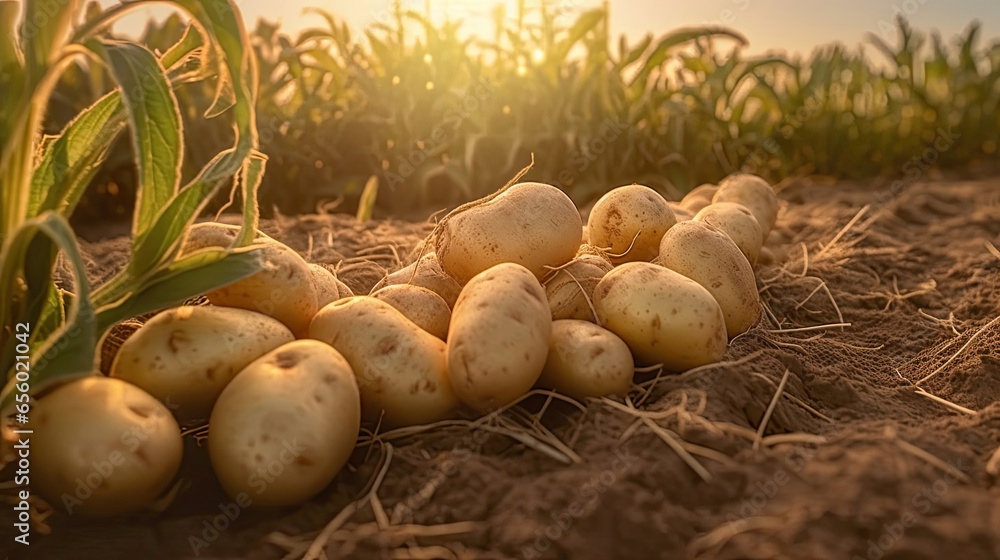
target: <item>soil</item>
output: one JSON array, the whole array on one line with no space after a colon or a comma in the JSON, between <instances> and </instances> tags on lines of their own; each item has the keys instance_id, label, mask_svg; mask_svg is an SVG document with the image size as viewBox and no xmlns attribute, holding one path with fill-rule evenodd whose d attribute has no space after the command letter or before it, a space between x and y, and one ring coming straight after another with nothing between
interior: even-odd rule
<instances>
[{"instance_id":1,"label":"soil","mask_svg":"<svg viewBox=\"0 0 1000 560\"><path fill-rule=\"evenodd\" d=\"M365 501L325 543L326 558L538 558L553 559L740 558L879 559L1000 558L1000 486L995 469L986 466L1000 445L1000 263L984 242L1000 246L1000 179L974 181L913 183L896 193L871 185L801 180L783 185L780 223L767 242L776 259L757 268L757 280L768 317L757 327L733 340L723 363L679 375L638 374L631 398L645 412L661 411L650 421L672 446L630 412L598 399L576 406L538 394L506 414L505 426L536 422L568 446L579 460L568 464L502 434L457 424L361 447L331 487L304 505L280 509L243 509L226 497L212 479L204 447L190 435L177 498L165 511L109 520L87 520L54 513L35 531L31 559L298 558L335 516L368 491L378 470L386 469L374 501ZM263 224L263 229L315 262L337 265L343 281L364 294L385 272L400 268L431 225L389 220L359 224L347 216L285 218ZM98 279L127 260L127 244L122 238L84 244ZM11 523L0 524L1 554L13 554ZM704 479L674 450L679 441L704 468ZM759 442L754 437L783 383Z\"/></svg>"}]
</instances>

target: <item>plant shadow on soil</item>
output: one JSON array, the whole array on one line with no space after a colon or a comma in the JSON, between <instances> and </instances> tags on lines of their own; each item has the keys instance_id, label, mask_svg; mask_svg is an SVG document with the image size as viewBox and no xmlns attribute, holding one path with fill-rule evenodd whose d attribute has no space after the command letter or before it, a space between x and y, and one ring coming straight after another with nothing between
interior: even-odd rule
<instances>
[{"instance_id":1,"label":"plant shadow on soil","mask_svg":"<svg viewBox=\"0 0 1000 560\"><path fill-rule=\"evenodd\" d=\"M584 411L536 395L519 408L528 416L545 410L540 422L581 456L578 463L564 465L503 435L455 426L393 440L394 456L377 496L396 527L380 531L371 508L365 505L328 541L328 558L570 558L574 559L711 558L919 559L1000 557L1000 487L985 465L1000 443L1000 322L988 324L1000 314L1000 260L986 249L986 240L1000 246L1000 180L918 183L893 196L864 185L794 181L780 193L784 208L768 243L778 259L757 269L758 286L771 318L732 342L723 364L686 375L639 374L644 390L631 395L647 411L666 411L655 421L679 439L712 476L705 482L657 435L630 414L594 399ZM360 448L332 486L311 501L296 507L262 510L235 507L213 481L205 448L188 437L181 491L166 512L98 522L57 514L47 518L50 535L34 535L30 558L224 558L275 559L308 545L336 514L361 495L379 467L380 451ZM304 216L263 223L262 229L317 263L340 264L340 277L358 293L365 293L384 273L400 267L431 226L394 220L360 223L343 216ZM84 244L96 282L127 261L127 241L119 238ZM756 450L752 439L787 369L788 378ZM916 393L916 383L931 374L919 387L977 414L964 413ZM792 332L773 331L843 322L851 326ZM0 528L5 554L13 537L9 523ZM436 532L426 527L460 523Z\"/></svg>"}]
</instances>

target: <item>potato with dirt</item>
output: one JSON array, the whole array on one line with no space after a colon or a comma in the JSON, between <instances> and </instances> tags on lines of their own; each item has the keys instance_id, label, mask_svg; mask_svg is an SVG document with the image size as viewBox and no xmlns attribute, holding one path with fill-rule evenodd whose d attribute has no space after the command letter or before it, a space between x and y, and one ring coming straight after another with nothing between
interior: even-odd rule
<instances>
[{"instance_id":1,"label":"potato with dirt","mask_svg":"<svg viewBox=\"0 0 1000 560\"><path fill-rule=\"evenodd\" d=\"M168 489L182 461L183 445L179 425L165 406L143 390L122 380L96 375L66 383L41 397L31 409L30 426L34 431L30 438L31 472L31 488L52 505L69 513L87 516L118 515L137 512L149 506Z\"/></svg>"},{"instance_id":2,"label":"potato with dirt","mask_svg":"<svg viewBox=\"0 0 1000 560\"><path fill-rule=\"evenodd\" d=\"M593 254L584 254L576 257L569 263L557 271L544 282L546 295L552 315L553 320L564 319L578 319L592 322L596 321L591 302L594 288L603 276L614 267L606 258Z\"/></svg>"},{"instance_id":3,"label":"potato with dirt","mask_svg":"<svg viewBox=\"0 0 1000 560\"><path fill-rule=\"evenodd\" d=\"M337 278L335 273L323 266L313 263L309 263L308 265L317 294L317 309L321 308L330 303L346 297L351 297L354 295L349 287Z\"/></svg>"},{"instance_id":4,"label":"potato with dirt","mask_svg":"<svg viewBox=\"0 0 1000 560\"><path fill-rule=\"evenodd\" d=\"M762 232L762 240L766 240L770 232L776 223L779 209L779 202L773 189L767 181L755 175L744 173L736 173L726 177L719 183L719 187L712 199L712 203L727 202L740 204L748 208L757 220Z\"/></svg>"},{"instance_id":5,"label":"potato with dirt","mask_svg":"<svg viewBox=\"0 0 1000 560\"><path fill-rule=\"evenodd\" d=\"M732 239L721 230L705 222L693 221L679 224L665 235L661 242L659 261L661 265L695 281L706 289L715 298L722 310L729 339L750 329L760 317L761 307L752 267Z\"/></svg>"},{"instance_id":6,"label":"potato with dirt","mask_svg":"<svg viewBox=\"0 0 1000 560\"><path fill-rule=\"evenodd\" d=\"M727 345L727 332L722 310L712 294L696 282L672 270L650 263L626 263L609 272L600 282L595 290L594 303L603 326L620 337L625 342L640 365L662 364L668 371L680 371L719 361L725 353Z\"/></svg>"},{"instance_id":7,"label":"potato with dirt","mask_svg":"<svg viewBox=\"0 0 1000 560\"><path fill-rule=\"evenodd\" d=\"M224 390L213 409L209 424L208 448L213 470L226 493L233 498L246 494L254 506L280 506L296 504L313 497L330 484L353 452L360 427L360 402L358 388L350 365L339 353L328 345L314 340L297 340L275 349L247 366Z\"/></svg>"},{"instance_id":8,"label":"potato with dirt","mask_svg":"<svg viewBox=\"0 0 1000 560\"><path fill-rule=\"evenodd\" d=\"M453 308L462 289L461 285L453 278L443 271L435 253L431 252L424 254L415 262L386 276L372 288L371 294L387 286L407 284L425 288L437 294L443 298L450 308Z\"/></svg>"},{"instance_id":9,"label":"potato with dirt","mask_svg":"<svg viewBox=\"0 0 1000 560\"><path fill-rule=\"evenodd\" d=\"M630 349L617 335L591 322L568 319L553 321L548 356L537 386L552 389L579 400L608 395L624 396L630 388L634 373L634 363Z\"/></svg>"},{"instance_id":10,"label":"potato with dirt","mask_svg":"<svg viewBox=\"0 0 1000 560\"><path fill-rule=\"evenodd\" d=\"M416 325L388 303L372 296L356 296L337 301L319 310L310 327L310 337L329 344L343 354L355 373L361 394L362 409L365 419L375 421L381 417L383 426L393 427L428 423L452 417L461 407L449 380L447 353L445 342Z\"/></svg>"},{"instance_id":11,"label":"potato with dirt","mask_svg":"<svg viewBox=\"0 0 1000 560\"><path fill-rule=\"evenodd\" d=\"M550 267L558 266L572 259L582 239L582 219L575 205L565 193L552 185L528 182L515 184L493 198L479 201L458 209L444 218L434 239L434 248L443 270L463 285L480 273L500 263L516 263L525 267L540 281L550 272Z\"/></svg>"},{"instance_id":12,"label":"potato with dirt","mask_svg":"<svg viewBox=\"0 0 1000 560\"><path fill-rule=\"evenodd\" d=\"M296 338L284 324L268 316L244 309L210 306L183 306L159 313L150 319L122 344L111 367L110 375L136 385L170 407L176 418L183 423L207 419L218 396L237 373L262 355Z\"/></svg>"},{"instance_id":13,"label":"potato with dirt","mask_svg":"<svg viewBox=\"0 0 1000 560\"><path fill-rule=\"evenodd\" d=\"M451 316L451 309L441 296L425 288L408 284L400 284L382 288L372 293L371 296L387 303L402 313L405 317L424 330L442 340L446 340Z\"/></svg>"},{"instance_id":14,"label":"potato with dirt","mask_svg":"<svg viewBox=\"0 0 1000 560\"><path fill-rule=\"evenodd\" d=\"M463 403L478 412L485 413L508 404L530 390L537 380L545 364L551 332L551 314L545 292L531 271L516 263L503 263L492 267L472 278L465 287L453 311L448 344L448 367L455 393Z\"/></svg>"},{"instance_id":15,"label":"potato with dirt","mask_svg":"<svg viewBox=\"0 0 1000 560\"><path fill-rule=\"evenodd\" d=\"M656 256L660 239L666 231L676 223L676 218L666 200L650 187L634 184L613 189L599 199L591 211L588 220L589 243L607 251L613 264L618 265L626 262L649 261Z\"/></svg>"},{"instance_id":16,"label":"potato with dirt","mask_svg":"<svg viewBox=\"0 0 1000 560\"><path fill-rule=\"evenodd\" d=\"M261 234L254 241L262 253L263 269L248 277L205 294L213 305L246 309L271 316L285 324L298 337L306 336L309 322L318 309L317 303L318 299L312 273L307 264L296 252L283 244ZM235 238L240 228L214 223L202 223L191 227L182 248L182 254L188 254L205 247L228 247Z\"/></svg>"},{"instance_id":17,"label":"potato with dirt","mask_svg":"<svg viewBox=\"0 0 1000 560\"><path fill-rule=\"evenodd\" d=\"M744 206L740 204L725 202L718 202L705 207L694 217L694 221L704 222L714 226L726 233L734 242L747 259L751 267L755 267L762 247L763 237L760 226L752 212Z\"/></svg>"}]
</instances>

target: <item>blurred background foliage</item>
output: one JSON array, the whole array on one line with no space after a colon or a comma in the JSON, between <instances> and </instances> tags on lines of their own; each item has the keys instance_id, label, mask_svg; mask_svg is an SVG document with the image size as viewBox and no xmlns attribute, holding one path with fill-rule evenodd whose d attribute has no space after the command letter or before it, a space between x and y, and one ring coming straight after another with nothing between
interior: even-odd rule
<instances>
[{"instance_id":1,"label":"blurred background foliage","mask_svg":"<svg viewBox=\"0 0 1000 560\"><path fill-rule=\"evenodd\" d=\"M734 30L702 27L673 30L659 37L608 37L608 6L587 11L528 6L521 0L516 13L508 14L502 4L494 10L495 32L490 38L463 35L459 19L435 26L423 14L394 7L393 18L358 32L330 13L314 10L317 26L290 37L275 24L259 20L251 33L260 68L258 123L262 151L270 157L260 199L263 214L312 212L321 206L354 213L365 184L374 175L379 181L378 213L413 217L486 194L500 187L535 155L535 166L526 179L556 183L582 205L614 186L640 181L673 198L740 168L776 181L794 174L814 173L845 178L913 175L930 165L955 166L996 158L1000 113L1000 40L983 47L977 22L953 40L912 29L899 19L895 44L871 34L866 44L852 49L835 44L816 49L809 57L745 56L746 40ZM134 174L127 139L120 140L77 211L76 220L127 218L132 213ZM199 118L213 97L208 85L196 82L177 91L189 137L185 166L193 172L232 141L231 132ZM81 62L59 85L47 123L53 132L112 86L100 69ZM162 50L180 38L185 22L174 17L148 25L140 42Z\"/></svg>"}]
</instances>

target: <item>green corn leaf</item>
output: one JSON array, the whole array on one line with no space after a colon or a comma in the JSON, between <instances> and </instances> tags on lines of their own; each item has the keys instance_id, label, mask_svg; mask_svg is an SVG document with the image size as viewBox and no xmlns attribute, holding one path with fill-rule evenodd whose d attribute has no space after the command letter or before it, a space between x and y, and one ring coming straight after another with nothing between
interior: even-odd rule
<instances>
[{"instance_id":1,"label":"green corn leaf","mask_svg":"<svg viewBox=\"0 0 1000 560\"><path fill-rule=\"evenodd\" d=\"M366 183L361 195L356 218L360 222L365 222L371 220L378 193L379 182L377 175L372 175Z\"/></svg>"},{"instance_id":2,"label":"green corn leaf","mask_svg":"<svg viewBox=\"0 0 1000 560\"><path fill-rule=\"evenodd\" d=\"M642 84L644 88L648 78L653 70L660 67L668 58L672 49L682 44L702 38L717 36L725 36L734 39L743 46L748 43L744 36L734 31L722 27L706 26L708 27L685 28L679 29L663 36L655 47L646 58L641 68L629 83L630 88L634 84Z\"/></svg>"},{"instance_id":3,"label":"green corn leaf","mask_svg":"<svg viewBox=\"0 0 1000 560\"><path fill-rule=\"evenodd\" d=\"M240 233L234 243L234 247L244 247L250 245L256 236L259 219L259 208L256 202L257 198L257 193L263 178L267 160L266 155L255 151L246 160L241 171L238 176L238 184L242 187L243 209L243 221Z\"/></svg>"},{"instance_id":4,"label":"green corn leaf","mask_svg":"<svg viewBox=\"0 0 1000 560\"><path fill-rule=\"evenodd\" d=\"M49 66L60 53L62 46L66 43L73 19L78 12L79 0L44 1L40 0L24 0L25 7L19 31L19 36L27 73L33 84L38 84L48 70Z\"/></svg>"}]
</instances>

